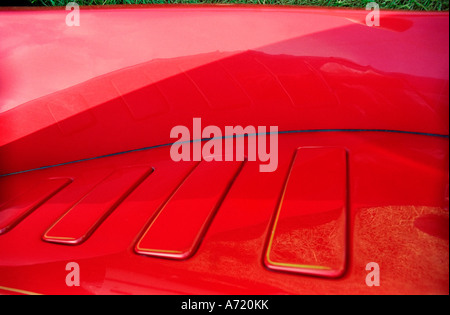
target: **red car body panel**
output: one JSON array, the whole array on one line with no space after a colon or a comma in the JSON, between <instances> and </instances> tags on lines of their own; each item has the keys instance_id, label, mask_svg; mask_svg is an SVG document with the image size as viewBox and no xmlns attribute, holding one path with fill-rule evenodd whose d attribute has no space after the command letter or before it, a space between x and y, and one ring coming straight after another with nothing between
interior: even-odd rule
<instances>
[{"instance_id":1,"label":"red car body panel","mask_svg":"<svg viewBox=\"0 0 450 315\"><path fill-rule=\"evenodd\" d=\"M0 10L0 241L0 293L81 294L418 294L448 294L449 278L449 193L448 148L449 116L448 13L429 13L381 11L380 27L368 27L364 21L369 11L256 6L81 8L81 26L66 26L66 10ZM275 172L261 173L257 161L215 162L175 162L170 158L171 130L175 125L192 126L194 117L199 117L203 126L278 126L278 167ZM78 262L81 270L81 287L66 286L67 262ZM380 266L381 286L366 286L367 266L372 261Z\"/></svg>"}]
</instances>

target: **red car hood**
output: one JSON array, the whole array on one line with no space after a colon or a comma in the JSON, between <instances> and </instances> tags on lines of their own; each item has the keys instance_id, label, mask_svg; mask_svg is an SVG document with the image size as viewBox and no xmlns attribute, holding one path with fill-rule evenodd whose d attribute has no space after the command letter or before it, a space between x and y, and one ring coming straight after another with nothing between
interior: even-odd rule
<instances>
[{"instance_id":1,"label":"red car hood","mask_svg":"<svg viewBox=\"0 0 450 315\"><path fill-rule=\"evenodd\" d=\"M381 11L380 27L364 24L369 11L288 7L185 6L173 7L130 7L80 8L80 26L67 27L65 9L0 11L0 166L0 290L5 293L120 294L211 294L336 294L448 293L449 280L449 193L448 189L449 77L448 13L415 13ZM277 126L278 162L275 172L260 172L258 163L250 160L227 162L188 161L174 162L170 157L173 126L193 126L193 118L201 118L201 126ZM81 271L80 286L66 286L67 263L76 261ZM382 278L379 286L366 285L369 263L376 263ZM263 133L246 135L247 142ZM223 138L200 141L205 145Z\"/></svg>"}]
</instances>

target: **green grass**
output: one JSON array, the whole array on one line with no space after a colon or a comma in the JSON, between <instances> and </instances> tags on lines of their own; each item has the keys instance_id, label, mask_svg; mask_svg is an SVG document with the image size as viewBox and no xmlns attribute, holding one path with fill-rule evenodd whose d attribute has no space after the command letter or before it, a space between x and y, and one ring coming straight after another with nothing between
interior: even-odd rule
<instances>
[{"instance_id":1,"label":"green grass","mask_svg":"<svg viewBox=\"0 0 450 315\"><path fill-rule=\"evenodd\" d=\"M362 0L29 0L33 5L54 6L64 6L69 2L74 1L81 5L100 5L123 4L183 4L227 3L250 4L264 4L287 5L300 5L317 6L340 7L351 7L364 8L368 2L376 1L382 9L412 10L431 11L449 11L449 0Z\"/></svg>"}]
</instances>

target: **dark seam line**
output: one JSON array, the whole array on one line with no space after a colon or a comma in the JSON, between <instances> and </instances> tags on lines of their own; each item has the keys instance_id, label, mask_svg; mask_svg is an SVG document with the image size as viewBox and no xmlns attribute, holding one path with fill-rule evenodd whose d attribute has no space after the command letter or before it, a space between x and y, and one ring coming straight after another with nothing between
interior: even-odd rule
<instances>
[{"instance_id":1,"label":"dark seam line","mask_svg":"<svg viewBox=\"0 0 450 315\"><path fill-rule=\"evenodd\" d=\"M427 136L443 138L449 139L449 135L434 134L432 133L416 132L396 130L378 129L314 129L310 130L296 130L288 131L272 132L249 134L227 136L212 138L204 138L197 140L192 140L180 142L174 142L180 144L187 143L191 143L201 141L208 141L214 139L221 139L242 137L263 135L278 134L310 133L321 132L380 132L393 133L406 134ZM57 164L26 170L5 174L0 175L0 178L3 177L39 170L55 167L67 165L75 163L98 159L103 158L130 153L148 150L163 147L170 146L175 143L170 143L166 144L158 145L136 149L114 153L95 157L82 159L63 163Z\"/></svg>"}]
</instances>

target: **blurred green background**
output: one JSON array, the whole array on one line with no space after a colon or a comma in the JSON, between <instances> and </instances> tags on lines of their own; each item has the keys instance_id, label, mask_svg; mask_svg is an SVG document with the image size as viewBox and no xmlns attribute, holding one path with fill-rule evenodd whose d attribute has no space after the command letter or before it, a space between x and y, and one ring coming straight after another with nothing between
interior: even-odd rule
<instances>
[{"instance_id":1,"label":"blurred green background","mask_svg":"<svg viewBox=\"0 0 450 315\"><path fill-rule=\"evenodd\" d=\"M202 4L215 3L259 4L282 5L326 6L331 7L351 7L364 8L366 4L375 0L77 0L78 5L101 5L124 4ZM412 10L431 11L449 11L449 0L382 0L376 1L382 9ZM64 0L28 0L32 5L47 6L63 6L72 1Z\"/></svg>"}]
</instances>

